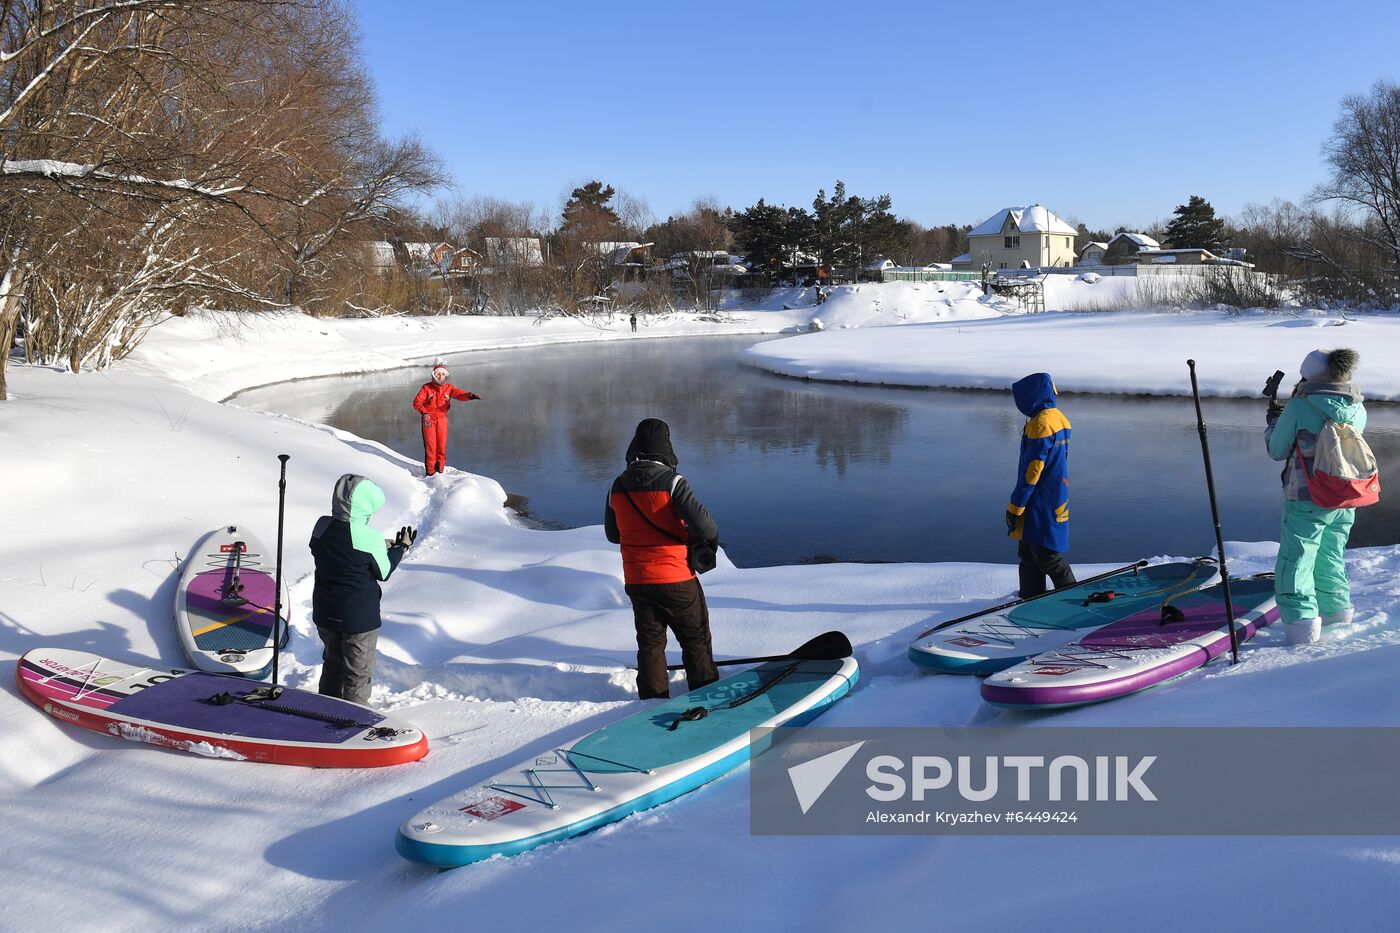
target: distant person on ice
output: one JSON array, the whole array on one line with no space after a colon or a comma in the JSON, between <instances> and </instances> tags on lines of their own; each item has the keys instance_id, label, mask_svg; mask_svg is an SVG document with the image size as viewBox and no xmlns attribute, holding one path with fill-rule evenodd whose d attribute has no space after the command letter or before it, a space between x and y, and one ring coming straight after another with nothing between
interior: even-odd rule
<instances>
[{"instance_id":1,"label":"distant person on ice","mask_svg":"<svg viewBox=\"0 0 1400 933\"><path fill-rule=\"evenodd\" d=\"M660 419L648 418L639 423L626 453L627 468L612 484L605 510L605 533L609 541L621 545L626 593L632 601L637 640L638 693L641 699L670 697L665 652L667 628L674 633L681 648L688 689L695 690L719 679L713 659L707 603L698 578L689 565L688 540L717 541L717 525L677 470L678 460L671 443L668 424Z\"/></svg>"},{"instance_id":2,"label":"distant person on ice","mask_svg":"<svg viewBox=\"0 0 1400 933\"><path fill-rule=\"evenodd\" d=\"M1013 396L1018 409L1028 419L1022 432L1017 478L1005 516L1009 536L1018 540L1019 574L1019 597L1028 598L1046 593L1046 576L1057 589L1075 582L1073 571L1063 556L1069 546L1068 448L1071 431L1070 422L1056 406L1057 391L1049 373L1035 373L1013 383Z\"/></svg>"},{"instance_id":3,"label":"distant person on ice","mask_svg":"<svg viewBox=\"0 0 1400 933\"><path fill-rule=\"evenodd\" d=\"M1276 597L1289 645L1319 642L1322 625L1349 622L1353 614L1344 556L1355 515L1355 508L1323 508L1313 503L1305 474L1299 469L1297 449L1308 473L1312 472L1318 438L1327 420L1349 425L1360 435L1368 423L1362 395L1349 381L1360 358L1354 350L1340 349L1331 351L1314 350L1305 357L1300 368L1301 379L1286 405L1272 401L1267 412L1266 444L1271 459L1284 461L1282 476L1284 502L1275 578Z\"/></svg>"},{"instance_id":4,"label":"distant person on ice","mask_svg":"<svg viewBox=\"0 0 1400 933\"><path fill-rule=\"evenodd\" d=\"M481 399L479 395L458 388L447 382L449 372L440 360L433 367L430 380L421 387L414 400L413 409L421 414L425 461L425 476L443 472L445 465L445 454L448 436L448 413L452 399L467 401Z\"/></svg>"},{"instance_id":5,"label":"distant person on ice","mask_svg":"<svg viewBox=\"0 0 1400 933\"><path fill-rule=\"evenodd\" d=\"M312 617L324 646L319 693L363 704L368 701L381 619L379 582L387 580L415 539L416 531L405 525L389 543L367 523L385 502L385 494L376 484L362 476L346 473L335 484L330 515L318 519L309 542L315 564Z\"/></svg>"}]
</instances>

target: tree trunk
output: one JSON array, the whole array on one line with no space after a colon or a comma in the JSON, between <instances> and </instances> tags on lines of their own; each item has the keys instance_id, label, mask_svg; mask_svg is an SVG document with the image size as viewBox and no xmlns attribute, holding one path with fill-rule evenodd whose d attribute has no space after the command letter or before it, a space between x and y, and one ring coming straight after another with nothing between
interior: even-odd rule
<instances>
[{"instance_id":1,"label":"tree trunk","mask_svg":"<svg viewBox=\"0 0 1400 933\"><path fill-rule=\"evenodd\" d=\"M23 268L12 263L6 270L4 277L0 282L0 401L7 400L7 385L6 376L7 366L15 340L20 309L20 297L23 291L25 276Z\"/></svg>"}]
</instances>

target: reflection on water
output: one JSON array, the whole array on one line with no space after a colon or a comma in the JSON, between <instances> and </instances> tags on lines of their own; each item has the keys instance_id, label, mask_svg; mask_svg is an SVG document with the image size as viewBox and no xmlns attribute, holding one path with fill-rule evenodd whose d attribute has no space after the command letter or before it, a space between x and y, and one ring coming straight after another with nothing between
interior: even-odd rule
<instances>
[{"instance_id":1,"label":"reflection on water","mask_svg":"<svg viewBox=\"0 0 1400 933\"><path fill-rule=\"evenodd\" d=\"M448 464L497 478L527 513L545 524L569 527L601 523L604 496L638 420L652 415L669 421L682 470L719 523L727 554L741 566L825 560L1013 561L1002 517L1015 476L1021 418L1008 393L904 390L808 383L775 377L737 365L736 356L754 337L625 341L467 354L448 359L454 384L483 395L484 401L453 404ZM1191 399L1067 396L1062 404L1072 423L1072 560L1125 561L1141 556L1204 554L1213 547L1213 532ZM423 451L412 396L427 376L427 365L409 370L308 380L242 393L236 404L323 422L380 442L417 459ZM1278 466L1263 453L1263 402L1207 400L1205 408L1224 533L1234 540L1276 540L1279 515ZM1372 405L1367 436L1383 466L1382 487L1400 490L1400 450L1400 410ZM1381 506L1359 510L1353 545L1394 543L1400 535L1400 499L1391 496Z\"/></svg>"}]
</instances>

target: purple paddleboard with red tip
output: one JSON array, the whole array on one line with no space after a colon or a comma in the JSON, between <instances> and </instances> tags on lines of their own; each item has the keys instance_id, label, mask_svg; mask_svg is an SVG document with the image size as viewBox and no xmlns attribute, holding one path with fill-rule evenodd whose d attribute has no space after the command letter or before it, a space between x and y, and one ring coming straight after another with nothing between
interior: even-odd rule
<instances>
[{"instance_id":1,"label":"purple paddleboard with red tip","mask_svg":"<svg viewBox=\"0 0 1400 933\"><path fill-rule=\"evenodd\" d=\"M327 768L364 768L394 765L421 759L429 751L426 736L413 724L351 702L287 687L273 696L259 694L266 689L239 677L168 667L127 663L72 649L38 647L24 654L15 670L20 689L31 702L55 719L127 740L148 743L210 757Z\"/></svg>"},{"instance_id":2,"label":"purple paddleboard with red tip","mask_svg":"<svg viewBox=\"0 0 1400 933\"><path fill-rule=\"evenodd\" d=\"M982 698L989 703L1006 708L1043 709L1075 706L1121 697L1155 686L1207 664L1229 648L1223 584L1177 597L1172 604L1178 612L1165 613L1154 608L1100 628L1076 642L1043 653L986 678L981 687ZM1272 577L1230 581L1237 640L1242 643L1278 618Z\"/></svg>"}]
</instances>

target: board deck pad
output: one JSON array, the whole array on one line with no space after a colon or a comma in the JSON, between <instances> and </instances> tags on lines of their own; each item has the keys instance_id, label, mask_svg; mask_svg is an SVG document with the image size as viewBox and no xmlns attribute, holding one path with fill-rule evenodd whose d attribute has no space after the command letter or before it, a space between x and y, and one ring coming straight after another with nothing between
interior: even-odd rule
<instances>
[{"instance_id":1,"label":"board deck pad","mask_svg":"<svg viewBox=\"0 0 1400 933\"><path fill-rule=\"evenodd\" d=\"M198 542L182 569L176 595L175 616L177 629L188 657L197 669L220 673L231 673L257 680L265 678L271 670L273 626L276 601L275 569L268 553L258 539L239 526L225 526L206 535ZM284 645L290 631L284 607L282 627ZM288 605L284 584L281 605Z\"/></svg>"},{"instance_id":2,"label":"board deck pad","mask_svg":"<svg viewBox=\"0 0 1400 933\"><path fill-rule=\"evenodd\" d=\"M743 735L778 714L788 704L829 679L841 669L842 660L770 662L759 668L724 679L658 705L644 714L621 720L582 739L573 746L574 752L596 756L583 770L600 773L615 773L624 769L597 759L625 762L631 768L656 769L673 765L706 749L716 747ZM671 726L684 711L699 706L722 709L699 720L682 722L672 731ZM765 692L729 710L723 707L748 696L778 677L782 678Z\"/></svg>"},{"instance_id":3,"label":"board deck pad","mask_svg":"<svg viewBox=\"0 0 1400 933\"><path fill-rule=\"evenodd\" d=\"M243 700L260 686L240 677L183 669L127 664L80 651L42 647L26 653L17 666L17 681L27 697L52 717L116 736L212 756L324 767L368 767L413 761L427 753L427 740L416 727L358 704L301 690L284 688L271 707ZM233 701L221 705L211 700L226 693Z\"/></svg>"},{"instance_id":4,"label":"board deck pad","mask_svg":"<svg viewBox=\"0 0 1400 933\"><path fill-rule=\"evenodd\" d=\"M1160 684L1204 665L1230 648L1222 584L1184 595L1173 602L1182 618L1165 620L1160 611L1146 610L1099 629L1070 644L1046 652L989 677L982 684L982 698L995 705L1018 708L1061 708L1117 698ZM1239 644L1278 618L1272 579L1240 579L1229 582Z\"/></svg>"},{"instance_id":5,"label":"board deck pad","mask_svg":"<svg viewBox=\"0 0 1400 933\"><path fill-rule=\"evenodd\" d=\"M738 767L762 749L748 744L751 728L801 724L812 719L849 691L858 678L858 666L853 657L839 660L770 661L687 694L655 704L572 743L538 754L483 784L469 787L419 812L401 826L395 844L404 858L446 868L500 855L514 855L548 842L568 838L682 795ZM681 714L698 706L709 710L704 718L676 723Z\"/></svg>"},{"instance_id":6,"label":"board deck pad","mask_svg":"<svg viewBox=\"0 0 1400 933\"><path fill-rule=\"evenodd\" d=\"M1178 602L1184 595L1220 581L1217 566L1204 560L1153 565L1083 585L1062 589L1000 611L993 611L915 640L908 652L909 658L920 667L941 672L983 675L1007 668L1037 654L1074 641L1091 631L1147 609L1158 611L1163 604ZM1111 600L1097 601L1092 595L1114 593Z\"/></svg>"}]
</instances>

